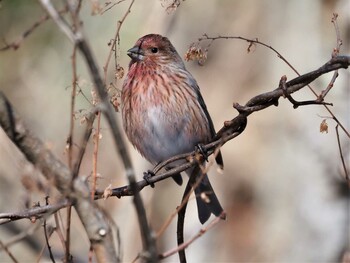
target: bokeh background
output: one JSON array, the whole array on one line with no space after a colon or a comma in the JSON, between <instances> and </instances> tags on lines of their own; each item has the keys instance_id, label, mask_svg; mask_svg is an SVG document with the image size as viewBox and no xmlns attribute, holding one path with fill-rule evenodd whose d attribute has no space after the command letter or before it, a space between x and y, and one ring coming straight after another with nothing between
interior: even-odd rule
<instances>
[{"instance_id":1,"label":"bokeh background","mask_svg":"<svg viewBox=\"0 0 350 263\"><path fill-rule=\"evenodd\" d=\"M295 110L287 100L281 99L279 105L251 115L246 129L242 135L224 145L222 149L225 165L224 174L219 174L213 166L209 176L228 217L187 248L188 262L339 262L345 250L349 248L349 196L344 180L335 131L335 123L328 118L329 133L320 133L319 124L329 115L322 106L305 106ZM205 33L212 36L225 35L256 38L274 47L302 74L320 67L329 59L336 44L336 36L331 20L334 11L339 14L338 22L343 43L341 54L350 54L350 2L346 0L324 0L314 1L292 0L222 0L212 1L192 0L182 1L176 11L167 12L165 8L171 1L147 0L136 0L120 32L119 64L126 70L129 61L126 52L140 36L150 33L158 33L168 36L182 57L190 45ZM72 72L71 65L72 45L51 21L47 21L22 42L19 49L0 52L0 87L32 130L43 140L62 161L67 162L65 147L69 130ZM186 66L197 80L216 127L221 128L224 122L236 116L232 102L243 104L255 95L275 89L282 74L291 79L297 76L273 52L260 46L254 47L252 52L247 52L248 43L237 40L219 40L211 46L206 63L201 67L195 62L186 62ZM35 202L44 203L45 194L50 194L53 203L58 194L53 190L43 193L29 182L42 182L44 186L49 185L25 159L0 129L0 212L19 211ZM131 1L125 1L101 15L91 16L92 2L85 1L81 13L85 34L94 52L102 72L109 50L108 42L114 37L118 21L122 18ZM113 217L120 234L123 262L131 262L141 250L141 244L136 215L130 197L97 201ZM0 10L0 35L3 40L1 46L16 40L20 35L45 14L37 1L2 0ZM157 231L180 202L184 187L180 188L170 179L142 191L149 219L153 228ZM102 190L110 184L115 188L126 184L125 172L111 141L108 125L103 120L99 154L98 171L101 177L97 186ZM340 70L340 75L326 100L335 104L331 109L346 128L350 130L350 70ZM45 244L41 226L23 241L9 248L20 262L50 262L46 248L41 258L40 253ZM89 243L80 222L73 212L72 253L76 262L87 262ZM18 233L33 227L33 222L23 221L0 226L0 239L5 244ZM195 202L191 199L186 220L186 239L200 231ZM174 221L158 241L159 251L166 251L176 246L176 230ZM92 84L83 61L79 56L78 63L79 86L90 100ZM134 166L139 178L151 166L129 145ZM92 146L90 142L80 176L90 176L92 169ZM64 254L61 244L55 232L49 241L58 260ZM332 75L328 74L315 81L312 85L318 93L328 85ZM91 104L80 93L77 97L76 109L90 110ZM349 168L349 139L340 132L346 162ZM78 144L84 126L78 113L74 138ZM299 100L314 99L313 95L307 88L294 95ZM112 60L108 73L108 82L114 82L114 66ZM0 250L0 262L11 261L4 252ZM177 254L163 262L178 262ZM120 113L115 113L116 118L120 121ZM122 79L115 84L120 88ZM51 218L48 224L55 225ZM65 218L65 211L60 214Z\"/></svg>"}]
</instances>

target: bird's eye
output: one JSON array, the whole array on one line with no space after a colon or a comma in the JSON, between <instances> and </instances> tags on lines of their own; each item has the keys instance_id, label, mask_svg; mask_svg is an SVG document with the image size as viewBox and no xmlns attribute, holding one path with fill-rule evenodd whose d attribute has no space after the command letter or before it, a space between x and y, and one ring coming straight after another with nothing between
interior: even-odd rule
<instances>
[{"instance_id":1,"label":"bird's eye","mask_svg":"<svg viewBox=\"0 0 350 263\"><path fill-rule=\"evenodd\" d=\"M151 49L152 54L153 53L157 53L158 52L158 48L154 47L152 48Z\"/></svg>"}]
</instances>

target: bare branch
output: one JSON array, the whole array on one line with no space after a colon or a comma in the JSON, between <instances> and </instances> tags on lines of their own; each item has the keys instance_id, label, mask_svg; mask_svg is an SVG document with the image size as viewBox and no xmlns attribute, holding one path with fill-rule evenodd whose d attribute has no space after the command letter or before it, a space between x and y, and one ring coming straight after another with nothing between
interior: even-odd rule
<instances>
[{"instance_id":1,"label":"bare branch","mask_svg":"<svg viewBox=\"0 0 350 263\"><path fill-rule=\"evenodd\" d=\"M271 46L265 43L260 41L257 39L251 39L243 37L237 36L221 36L213 37L209 36L205 33L202 38L198 38L198 42L200 42L206 40L210 40L210 42L207 46L206 51L208 51L208 49L212 44L215 40L226 39L237 39L246 41L249 43L248 50L249 53L252 46L252 45L257 44L265 47L271 50L283 61L299 76L300 76L300 74L288 61L284 56ZM328 106L329 105L323 105L332 117L335 122L339 125L346 135L350 138L350 133L338 119L333 113ZM317 93L314 91L310 85L307 85L310 90L317 97L318 97Z\"/></svg>"},{"instance_id":2,"label":"bare branch","mask_svg":"<svg viewBox=\"0 0 350 263\"><path fill-rule=\"evenodd\" d=\"M43 226L45 239L46 243L49 253L50 258L53 263L55 263L55 260L52 252L51 247L49 243L49 238L52 234L53 233L53 229L51 227L50 231L47 227L47 222L45 217L44 220ZM46 205L50 204L48 202L49 197L47 195L46 198Z\"/></svg>"},{"instance_id":3,"label":"bare branch","mask_svg":"<svg viewBox=\"0 0 350 263\"><path fill-rule=\"evenodd\" d=\"M196 240L219 223L221 222L221 217L216 217L206 226L200 229L199 232L192 237L187 241L183 243L177 247L161 254L160 257L162 259L166 258L180 251L184 251L184 249L185 249ZM186 259L181 257L180 262L186 262Z\"/></svg>"},{"instance_id":4,"label":"bare branch","mask_svg":"<svg viewBox=\"0 0 350 263\"><path fill-rule=\"evenodd\" d=\"M340 32L339 27L337 21L338 14L337 13L333 13L332 23L333 23L336 35L336 46L333 51L332 53L332 57L335 57L339 55L341 44L342 46L342 41L340 37ZM338 70L335 70L332 78L326 89L322 91L318 98L319 101L323 101L325 97L331 89L333 86L335 81L339 74L338 75Z\"/></svg>"},{"instance_id":5,"label":"bare branch","mask_svg":"<svg viewBox=\"0 0 350 263\"><path fill-rule=\"evenodd\" d=\"M280 98L293 93L301 89L322 75L340 68L348 68L350 65L350 56L339 56L332 59L318 69L295 78L289 81L284 84L284 89L278 87L274 90L269 92L263 93L252 98L243 106L239 105L238 103L234 103L234 107L239 113L239 115L230 121L226 121L223 127L221 128L212 142L203 146L208 153L208 155L212 154L215 148L219 145L223 145L228 141L236 137L245 129L247 122L247 117L253 113L264 109L273 105L278 105L278 100ZM181 159L185 160L194 159L188 157L195 156L196 151L191 152L174 156L157 165L153 170L155 175L145 180L137 182L134 190L129 185L113 189L112 196L116 196L118 197L134 195L135 190L140 191L146 186L165 179L186 170L196 164L189 162L174 167L174 168L164 172L158 173L161 169L173 162ZM103 191L96 191L95 199L102 198Z\"/></svg>"},{"instance_id":6,"label":"bare branch","mask_svg":"<svg viewBox=\"0 0 350 263\"><path fill-rule=\"evenodd\" d=\"M10 49L17 50L25 39L32 34L35 30L36 29L45 22L50 19L50 15L46 15L42 17L25 31L26 32L23 32L21 36L18 37L18 39L10 43L6 43L5 41L5 46L1 48L0 47L0 51L4 51ZM69 9L65 8L62 10L58 11L59 14L63 14L67 12L68 10Z\"/></svg>"},{"instance_id":7,"label":"bare branch","mask_svg":"<svg viewBox=\"0 0 350 263\"><path fill-rule=\"evenodd\" d=\"M119 21L118 22L117 28L114 39L112 41L109 54L108 55L105 65L103 66L104 74L104 79L106 84L107 82L107 76L108 66L110 62L111 57L113 52L114 49L115 51L116 44L120 39L119 32L120 34L121 27L127 17L131 11L131 9L133 5L135 0L131 0L130 4L122 19ZM116 3L117 5L120 1L117 3Z\"/></svg>"},{"instance_id":8,"label":"bare branch","mask_svg":"<svg viewBox=\"0 0 350 263\"><path fill-rule=\"evenodd\" d=\"M72 30L57 12L53 6L50 0L39 0L43 6L49 13L57 25L77 47L83 55L95 85L96 90L100 97L104 115L109 123L114 140L117 152L119 153L124 165L129 183L135 194L133 200L138 216L139 223L141 231L144 248L148 255L147 261L152 262L158 262L155 242L153 235L148 223L144 206L141 197L136 188L136 182L135 175L128 152L119 127L114 118L112 106L109 103L108 95L106 91L105 86L98 69L96 61L93 57L92 52L81 31L77 29L73 32Z\"/></svg>"},{"instance_id":9,"label":"bare branch","mask_svg":"<svg viewBox=\"0 0 350 263\"><path fill-rule=\"evenodd\" d=\"M348 181L349 181L349 176L346 165L345 163L343 154L341 145L340 140L338 128L338 124L335 129L336 129L337 141L340 155L344 171L345 175L345 179Z\"/></svg>"},{"instance_id":10,"label":"bare branch","mask_svg":"<svg viewBox=\"0 0 350 263\"><path fill-rule=\"evenodd\" d=\"M62 163L58 160L52 154L37 137L32 134L20 118L2 92L0 92L0 124L7 135L22 152L28 160L38 168L48 180L54 182L59 191L65 196L76 202L75 207L80 218L84 225L91 243L93 245L97 255L103 256L100 262L112 261L117 263L117 257L115 256L113 240L111 236L111 231L108 223L96 204L92 203L89 197L89 190L85 182L77 177L72 187L71 180L72 178L70 170Z\"/></svg>"},{"instance_id":11,"label":"bare branch","mask_svg":"<svg viewBox=\"0 0 350 263\"><path fill-rule=\"evenodd\" d=\"M65 200L59 203L42 206L39 206L24 210L18 212L8 213L0 213L0 225L6 223L22 219L26 219L35 220L48 215L52 214L61 209L71 204L69 202L68 200Z\"/></svg>"},{"instance_id":12,"label":"bare branch","mask_svg":"<svg viewBox=\"0 0 350 263\"><path fill-rule=\"evenodd\" d=\"M5 251L7 254L11 259L14 263L18 263L17 259L14 257L14 256L2 242L0 239L0 248L5 250Z\"/></svg>"}]
</instances>

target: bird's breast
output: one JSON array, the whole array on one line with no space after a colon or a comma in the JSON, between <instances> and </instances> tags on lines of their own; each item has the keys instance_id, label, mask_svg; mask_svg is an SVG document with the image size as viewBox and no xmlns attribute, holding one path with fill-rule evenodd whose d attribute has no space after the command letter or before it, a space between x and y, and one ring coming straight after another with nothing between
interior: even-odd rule
<instances>
[{"instance_id":1,"label":"bird's breast","mask_svg":"<svg viewBox=\"0 0 350 263\"><path fill-rule=\"evenodd\" d=\"M142 81L127 84L127 88L122 90L122 100L123 122L125 130L129 139L142 155L152 163L157 163L167 159L175 155L192 151L197 144L207 142L210 138L210 134L208 122L194 95L186 95L186 90L181 85L171 86L168 79L155 73L152 77L148 74Z\"/></svg>"}]
</instances>

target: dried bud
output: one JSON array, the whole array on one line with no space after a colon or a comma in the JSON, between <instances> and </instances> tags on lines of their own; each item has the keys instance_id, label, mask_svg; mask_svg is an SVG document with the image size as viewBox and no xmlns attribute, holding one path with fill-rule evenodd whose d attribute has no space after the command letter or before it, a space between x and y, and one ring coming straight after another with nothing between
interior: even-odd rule
<instances>
[{"instance_id":1,"label":"dried bud","mask_svg":"<svg viewBox=\"0 0 350 263\"><path fill-rule=\"evenodd\" d=\"M192 61L197 60L200 65L203 65L205 62L207 58L207 50L203 51L201 47L197 44L199 43L192 43L191 45L185 54L184 59L187 61Z\"/></svg>"},{"instance_id":2,"label":"dried bud","mask_svg":"<svg viewBox=\"0 0 350 263\"><path fill-rule=\"evenodd\" d=\"M119 108L120 104L119 99L118 101L119 96L115 95L110 99L110 101L114 108L116 112L119 112Z\"/></svg>"},{"instance_id":3,"label":"dried bud","mask_svg":"<svg viewBox=\"0 0 350 263\"><path fill-rule=\"evenodd\" d=\"M328 125L325 119L321 122L320 127L320 132L322 133L326 132L324 133L328 133Z\"/></svg>"},{"instance_id":4,"label":"dried bud","mask_svg":"<svg viewBox=\"0 0 350 263\"><path fill-rule=\"evenodd\" d=\"M247 49L247 53L254 52L256 48L256 43L254 42L249 42L248 48ZM258 41L257 37L255 40Z\"/></svg>"},{"instance_id":5,"label":"dried bud","mask_svg":"<svg viewBox=\"0 0 350 263\"><path fill-rule=\"evenodd\" d=\"M92 104L95 106L98 104L99 100L98 96L95 90L93 89L91 90L92 100Z\"/></svg>"},{"instance_id":6,"label":"dried bud","mask_svg":"<svg viewBox=\"0 0 350 263\"><path fill-rule=\"evenodd\" d=\"M93 135L93 141L95 142L97 136L98 136L98 140L101 140L102 139L102 135L101 132L97 132L97 131L96 129Z\"/></svg>"},{"instance_id":7,"label":"dried bud","mask_svg":"<svg viewBox=\"0 0 350 263\"><path fill-rule=\"evenodd\" d=\"M178 8L180 4L180 0L170 0L171 3L169 3L169 0L162 0L161 6L165 8L167 13L169 14L173 12Z\"/></svg>"},{"instance_id":8,"label":"dried bud","mask_svg":"<svg viewBox=\"0 0 350 263\"><path fill-rule=\"evenodd\" d=\"M80 120L80 125L83 125L86 121L87 123L88 118L86 116L82 116L82 118Z\"/></svg>"},{"instance_id":9,"label":"dried bud","mask_svg":"<svg viewBox=\"0 0 350 263\"><path fill-rule=\"evenodd\" d=\"M100 13L102 9L99 2L97 1L99 0L95 0L93 1L92 2L92 8L91 13L92 15L96 15Z\"/></svg>"},{"instance_id":10,"label":"dried bud","mask_svg":"<svg viewBox=\"0 0 350 263\"><path fill-rule=\"evenodd\" d=\"M116 70L115 75L116 79L122 79L124 75L124 68L122 67L118 64L116 67Z\"/></svg>"}]
</instances>

